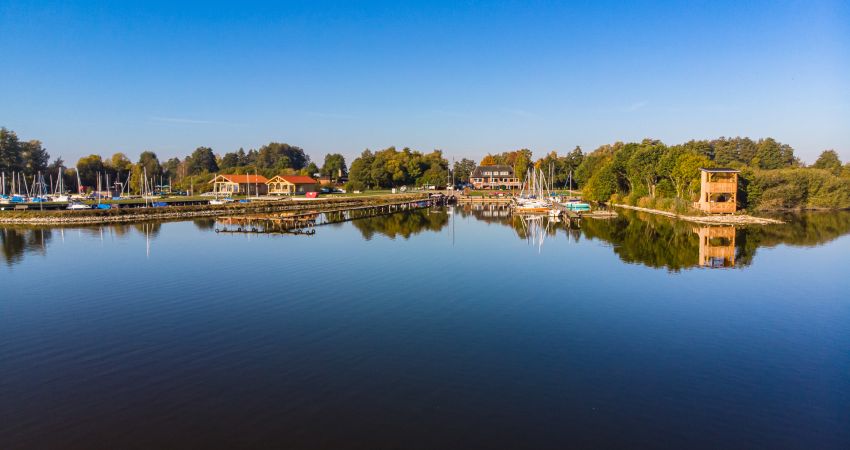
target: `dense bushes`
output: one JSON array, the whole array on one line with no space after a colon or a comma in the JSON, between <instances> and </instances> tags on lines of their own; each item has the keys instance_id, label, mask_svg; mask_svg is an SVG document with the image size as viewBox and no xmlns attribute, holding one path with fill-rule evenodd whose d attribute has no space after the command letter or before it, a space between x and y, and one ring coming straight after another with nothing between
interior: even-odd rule
<instances>
[{"instance_id":1,"label":"dense bushes","mask_svg":"<svg viewBox=\"0 0 850 450\"><path fill-rule=\"evenodd\" d=\"M850 179L835 176L831 170L807 168L793 168L777 170L755 171L748 175L747 192L747 198L750 209L773 209L828 208L850 208Z\"/></svg>"}]
</instances>

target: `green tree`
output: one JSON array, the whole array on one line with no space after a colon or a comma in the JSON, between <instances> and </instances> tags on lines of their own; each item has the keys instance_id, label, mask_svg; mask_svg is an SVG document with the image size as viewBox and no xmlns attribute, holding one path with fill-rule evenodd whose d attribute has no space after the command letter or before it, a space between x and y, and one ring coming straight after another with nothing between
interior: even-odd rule
<instances>
[{"instance_id":1,"label":"green tree","mask_svg":"<svg viewBox=\"0 0 850 450\"><path fill-rule=\"evenodd\" d=\"M108 161L104 162L104 165L109 167L112 170L116 172L127 172L131 169L133 164L129 158L123 153L117 152L111 156L111 157Z\"/></svg>"},{"instance_id":2,"label":"green tree","mask_svg":"<svg viewBox=\"0 0 850 450\"><path fill-rule=\"evenodd\" d=\"M456 182L468 183L470 176L475 169L476 165L474 161L469 159L464 158L454 163L453 170L454 177Z\"/></svg>"},{"instance_id":3,"label":"green tree","mask_svg":"<svg viewBox=\"0 0 850 450\"><path fill-rule=\"evenodd\" d=\"M156 154L150 151L145 151L141 153L138 163L142 170L146 174L148 178L156 178L162 176L162 168Z\"/></svg>"},{"instance_id":4,"label":"green tree","mask_svg":"<svg viewBox=\"0 0 850 450\"><path fill-rule=\"evenodd\" d=\"M711 161L705 156L692 153L684 153L678 157L670 174L670 178L675 188L677 197L682 199L687 191L689 199L693 197L694 189L698 186L700 174L700 168L706 168L711 166Z\"/></svg>"},{"instance_id":5,"label":"green tree","mask_svg":"<svg viewBox=\"0 0 850 450\"><path fill-rule=\"evenodd\" d=\"M563 167L564 175L569 181L569 173L573 173L572 185L568 188L573 189L577 186L575 178L575 173L582 163L585 157L580 146L576 146L574 150L567 154L563 162Z\"/></svg>"},{"instance_id":6,"label":"green tree","mask_svg":"<svg viewBox=\"0 0 850 450\"><path fill-rule=\"evenodd\" d=\"M189 175L197 175L205 172L210 173L218 172L219 167L212 149L208 147L198 147L189 158L188 163L188 171Z\"/></svg>"},{"instance_id":7,"label":"green tree","mask_svg":"<svg viewBox=\"0 0 850 450\"><path fill-rule=\"evenodd\" d=\"M605 164L611 161L615 150L614 146L608 145L603 145L584 157L577 169L574 178L578 187L584 187L589 181L592 176Z\"/></svg>"},{"instance_id":8,"label":"green tree","mask_svg":"<svg viewBox=\"0 0 850 450\"><path fill-rule=\"evenodd\" d=\"M531 150L524 149L519 151L512 165L514 170L515 175L521 180L525 180L528 170L531 164Z\"/></svg>"},{"instance_id":9,"label":"green tree","mask_svg":"<svg viewBox=\"0 0 850 450\"><path fill-rule=\"evenodd\" d=\"M315 174L320 172L319 168L318 167L314 162L310 162L304 170L305 174L309 176L315 176Z\"/></svg>"},{"instance_id":10,"label":"green tree","mask_svg":"<svg viewBox=\"0 0 850 450\"><path fill-rule=\"evenodd\" d=\"M712 143L706 140L691 140L681 145L684 150L688 152L703 156L707 159L712 160L715 158L716 150Z\"/></svg>"},{"instance_id":11,"label":"green tree","mask_svg":"<svg viewBox=\"0 0 850 450\"><path fill-rule=\"evenodd\" d=\"M371 188L375 185L371 177L371 167L375 159L374 154L366 148L357 159L356 157L352 162L349 173L349 189L356 190L363 190Z\"/></svg>"},{"instance_id":12,"label":"green tree","mask_svg":"<svg viewBox=\"0 0 850 450\"><path fill-rule=\"evenodd\" d=\"M616 193L618 184L616 174L614 170L614 166L612 161L608 161L601 166L590 178L583 189L584 196L590 200L605 202L609 200L612 195Z\"/></svg>"},{"instance_id":13,"label":"green tree","mask_svg":"<svg viewBox=\"0 0 850 450\"><path fill-rule=\"evenodd\" d=\"M17 136L14 132L4 128L0 128L0 171L6 172L19 171L22 169L21 147Z\"/></svg>"},{"instance_id":14,"label":"green tree","mask_svg":"<svg viewBox=\"0 0 850 450\"><path fill-rule=\"evenodd\" d=\"M658 163L665 149L663 144L652 142L645 142L637 149L632 154L627 164L628 179L633 180L632 189L635 190L638 180L642 186L646 186L646 193L653 197L655 196L655 187L658 181L659 175L659 170Z\"/></svg>"},{"instance_id":15,"label":"green tree","mask_svg":"<svg viewBox=\"0 0 850 450\"><path fill-rule=\"evenodd\" d=\"M305 168L311 160L301 148L284 143L272 142L260 148L255 157L255 161L248 162L255 164L261 169L272 169L279 170L287 168L298 170ZM253 155L249 155L249 159Z\"/></svg>"},{"instance_id":16,"label":"green tree","mask_svg":"<svg viewBox=\"0 0 850 450\"><path fill-rule=\"evenodd\" d=\"M23 170L25 174L32 176L39 172L44 172L48 166L50 157L46 150L43 147L41 142L37 140L31 140L20 144L21 158L23 165Z\"/></svg>"},{"instance_id":17,"label":"green tree","mask_svg":"<svg viewBox=\"0 0 850 450\"><path fill-rule=\"evenodd\" d=\"M331 177L331 179L338 179L342 176L345 176L347 172L347 168L344 156L338 153L334 153L330 154L326 154L325 156L323 165L321 169L321 174L325 176Z\"/></svg>"},{"instance_id":18,"label":"green tree","mask_svg":"<svg viewBox=\"0 0 850 450\"><path fill-rule=\"evenodd\" d=\"M76 169L82 186L87 187L95 190L97 186L97 179L104 170L104 165L100 155L92 154L79 159L76 165Z\"/></svg>"},{"instance_id":19,"label":"green tree","mask_svg":"<svg viewBox=\"0 0 850 450\"><path fill-rule=\"evenodd\" d=\"M759 168L766 169L777 169L790 166L794 164L794 159L793 150L790 146L779 143L772 138L766 138L759 141L757 145L755 158L756 164ZM753 164L754 160L749 162Z\"/></svg>"},{"instance_id":20,"label":"green tree","mask_svg":"<svg viewBox=\"0 0 850 450\"><path fill-rule=\"evenodd\" d=\"M173 157L168 160L162 165L163 175L167 177L172 179L172 181L179 181L182 177L181 168L184 164L179 158Z\"/></svg>"},{"instance_id":21,"label":"green tree","mask_svg":"<svg viewBox=\"0 0 850 450\"><path fill-rule=\"evenodd\" d=\"M714 160L717 165L721 167L726 167L738 164L750 164L757 152L757 144L749 138L743 138L739 137L731 138L722 137L709 142L714 149Z\"/></svg>"},{"instance_id":22,"label":"green tree","mask_svg":"<svg viewBox=\"0 0 850 450\"><path fill-rule=\"evenodd\" d=\"M220 169L223 170L229 168L234 168L240 166L240 160L239 155L235 152L229 152L222 157Z\"/></svg>"},{"instance_id":23,"label":"green tree","mask_svg":"<svg viewBox=\"0 0 850 450\"><path fill-rule=\"evenodd\" d=\"M841 174L842 166L838 153L834 150L827 150L823 152L812 166L814 168L827 170L837 175Z\"/></svg>"}]
</instances>

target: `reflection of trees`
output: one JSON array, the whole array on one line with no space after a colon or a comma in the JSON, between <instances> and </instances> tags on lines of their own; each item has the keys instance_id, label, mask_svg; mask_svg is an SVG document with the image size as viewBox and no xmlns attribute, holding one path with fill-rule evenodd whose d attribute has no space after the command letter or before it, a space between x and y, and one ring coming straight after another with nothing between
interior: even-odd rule
<instances>
[{"instance_id":1,"label":"reflection of trees","mask_svg":"<svg viewBox=\"0 0 850 450\"><path fill-rule=\"evenodd\" d=\"M20 262L25 253L44 253L46 246L52 238L52 231L49 229L37 228L33 229L21 228L3 228L0 231L0 243L2 243L2 252L7 265L11 265Z\"/></svg>"},{"instance_id":2,"label":"reflection of trees","mask_svg":"<svg viewBox=\"0 0 850 450\"><path fill-rule=\"evenodd\" d=\"M850 211L830 211L828 212L812 212L801 214L788 214L781 218L787 223L779 226L752 227L739 232L737 241L738 253L738 261L747 265L751 263L758 247L772 247L782 244L794 246L815 246L822 245L850 232Z\"/></svg>"},{"instance_id":3,"label":"reflection of trees","mask_svg":"<svg viewBox=\"0 0 850 450\"><path fill-rule=\"evenodd\" d=\"M676 271L697 265L699 261L699 235L694 232L693 225L685 222L673 220L658 216L630 211L620 211L617 218L605 220L597 220L587 219L582 221L581 226L585 236L591 239L599 239L613 244L615 253L625 262L642 264L657 268L666 268L672 271Z\"/></svg>"},{"instance_id":4,"label":"reflection of trees","mask_svg":"<svg viewBox=\"0 0 850 450\"><path fill-rule=\"evenodd\" d=\"M406 239L415 234L425 231L439 231L449 223L449 216L445 210L418 209L404 213L398 213L355 220L351 222L360 232L365 239L369 240L377 233L392 238L400 236Z\"/></svg>"},{"instance_id":5,"label":"reflection of trees","mask_svg":"<svg viewBox=\"0 0 850 450\"><path fill-rule=\"evenodd\" d=\"M120 224L115 224L110 226L110 231L117 237L123 237L128 235L132 229L130 225L124 224L118 223Z\"/></svg>"},{"instance_id":6,"label":"reflection of trees","mask_svg":"<svg viewBox=\"0 0 850 450\"><path fill-rule=\"evenodd\" d=\"M162 224L161 222L142 222L140 223L136 223L133 225L137 232L143 236L145 236L153 238L158 236L161 230Z\"/></svg>"},{"instance_id":7,"label":"reflection of trees","mask_svg":"<svg viewBox=\"0 0 850 450\"><path fill-rule=\"evenodd\" d=\"M194 225L200 230L211 230L215 228L216 220L213 218L201 218L193 220Z\"/></svg>"},{"instance_id":8,"label":"reflection of trees","mask_svg":"<svg viewBox=\"0 0 850 450\"><path fill-rule=\"evenodd\" d=\"M644 264L651 267L663 267L675 271L698 265L700 261L700 232L705 227L696 227L691 224L658 216L630 211L619 211L619 217L609 220L582 220L581 228L586 237L593 239L600 239L613 244L614 250L623 261ZM850 232L850 211L795 214L786 216L784 225L755 226L737 229L733 235L726 238L735 248L734 256L728 255L726 265L741 267L751 265L757 248L775 246L781 244L796 246L814 246L826 243ZM705 254L719 251L723 247L710 237L709 248L702 248Z\"/></svg>"}]
</instances>

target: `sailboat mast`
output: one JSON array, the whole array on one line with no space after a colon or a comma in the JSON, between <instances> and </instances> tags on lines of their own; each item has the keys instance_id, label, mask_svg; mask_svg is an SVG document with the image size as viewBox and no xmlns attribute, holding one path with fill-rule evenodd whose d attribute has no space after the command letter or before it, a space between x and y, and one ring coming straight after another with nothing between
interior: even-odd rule
<instances>
[{"instance_id":1,"label":"sailboat mast","mask_svg":"<svg viewBox=\"0 0 850 450\"><path fill-rule=\"evenodd\" d=\"M143 174L144 186L142 192L143 197L145 201L145 205L147 208L147 200L148 198L146 190L147 186L147 179L146 168L147 167L143 168Z\"/></svg>"}]
</instances>

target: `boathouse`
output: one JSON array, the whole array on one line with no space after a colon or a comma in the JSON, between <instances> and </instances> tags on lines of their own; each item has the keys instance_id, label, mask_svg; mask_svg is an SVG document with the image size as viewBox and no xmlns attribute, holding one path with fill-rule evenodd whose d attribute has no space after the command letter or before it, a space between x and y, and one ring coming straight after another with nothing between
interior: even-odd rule
<instances>
[{"instance_id":1,"label":"boathouse","mask_svg":"<svg viewBox=\"0 0 850 450\"><path fill-rule=\"evenodd\" d=\"M318 181L308 176L292 175L278 175L267 181L268 191L269 195L286 195L301 194L309 192L316 192L318 189Z\"/></svg>"},{"instance_id":2,"label":"boathouse","mask_svg":"<svg viewBox=\"0 0 850 450\"><path fill-rule=\"evenodd\" d=\"M515 175L513 168L507 165L489 165L485 166L477 166L470 176L470 183L477 189L519 189L521 185L520 181Z\"/></svg>"},{"instance_id":3,"label":"boathouse","mask_svg":"<svg viewBox=\"0 0 850 450\"><path fill-rule=\"evenodd\" d=\"M701 168L701 185L699 201L695 203L695 207L707 213L714 214L730 214L736 212L737 208L738 170L726 168Z\"/></svg>"},{"instance_id":4,"label":"boathouse","mask_svg":"<svg viewBox=\"0 0 850 450\"><path fill-rule=\"evenodd\" d=\"M210 183L213 184L213 192L218 194L233 195L266 195L268 187L267 184L269 180L261 175L234 175L222 174L215 177Z\"/></svg>"}]
</instances>

